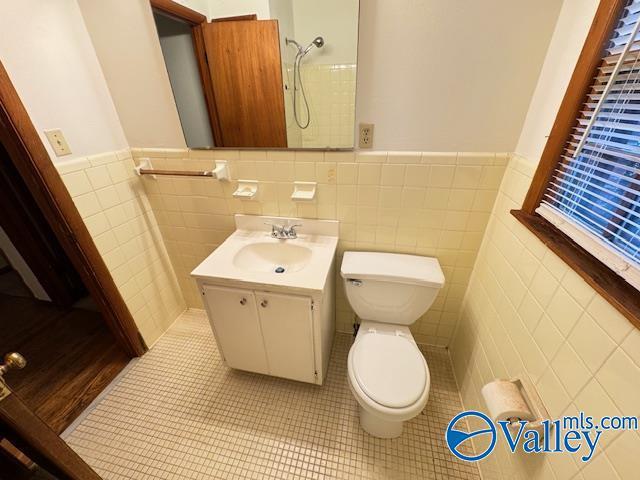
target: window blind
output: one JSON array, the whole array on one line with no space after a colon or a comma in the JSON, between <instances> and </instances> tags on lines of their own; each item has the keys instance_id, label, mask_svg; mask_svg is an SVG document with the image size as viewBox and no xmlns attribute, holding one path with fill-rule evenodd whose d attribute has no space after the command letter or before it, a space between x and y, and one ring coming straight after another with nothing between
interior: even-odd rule
<instances>
[{"instance_id":1,"label":"window blind","mask_svg":"<svg viewBox=\"0 0 640 480\"><path fill-rule=\"evenodd\" d=\"M622 12L621 17L604 51L602 61L593 80L578 118L547 188L540 206L536 211L619 274L636 288L640 290L640 0L630 0Z\"/></svg>"}]
</instances>

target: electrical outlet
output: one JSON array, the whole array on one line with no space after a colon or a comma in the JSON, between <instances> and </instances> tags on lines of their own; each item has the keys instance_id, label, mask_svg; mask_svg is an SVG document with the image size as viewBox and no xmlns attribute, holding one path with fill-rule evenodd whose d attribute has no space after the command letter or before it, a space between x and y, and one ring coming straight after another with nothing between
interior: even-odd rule
<instances>
[{"instance_id":1,"label":"electrical outlet","mask_svg":"<svg viewBox=\"0 0 640 480\"><path fill-rule=\"evenodd\" d=\"M54 130L48 130L44 132L56 155L59 156L63 156L68 155L72 153L61 130L59 128Z\"/></svg>"},{"instance_id":2,"label":"electrical outlet","mask_svg":"<svg viewBox=\"0 0 640 480\"><path fill-rule=\"evenodd\" d=\"M374 124L360 123L359 128L359 148L372 148L373 144Z\"/></svg>"}]
</instances>

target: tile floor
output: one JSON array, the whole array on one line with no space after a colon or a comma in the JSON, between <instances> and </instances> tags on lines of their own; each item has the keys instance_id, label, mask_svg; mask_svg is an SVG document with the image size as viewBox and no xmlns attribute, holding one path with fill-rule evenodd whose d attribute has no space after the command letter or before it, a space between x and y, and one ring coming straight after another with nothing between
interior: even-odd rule
<instances>
[{"instance_id":1,"label":"tile floor","mask_svg":"<svg viewBox=\"0 0 640 480\"><path fill-rule=\"evenodd\" d=\"M349 390L346 375L346 358L352 339L348 334L338 334L335 340L327 379L322 387L232 370L223 365L204 312L192 309L185 313L142 359L137 362L101 402L79 424L65 440L105 479L326 479L479 479L477 467L458 461L449 453L442 434L448 422L461 408L447 351L438 347L423 348L432 376L430 399L423 413L405 425L405 431L399 439L385 440L373 438L360 429L356 402Z\"/></svg>"}]
</instances>

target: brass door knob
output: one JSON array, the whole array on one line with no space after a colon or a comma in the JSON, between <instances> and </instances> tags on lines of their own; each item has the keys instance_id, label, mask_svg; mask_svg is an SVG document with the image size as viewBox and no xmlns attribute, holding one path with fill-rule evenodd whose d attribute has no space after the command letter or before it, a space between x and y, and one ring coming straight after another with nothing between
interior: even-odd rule
<instances>
[{"instance_id":1,"label":"brass door knob","mask_svg":"<svg viewBox=\"0 0 640 480\"><path fill-rule=\"evenodd\" d=\"M10 370L15 369L17 370L25 367L27 363L26 359L20 354L16 352L12 352L4 355L4 364L0 366L0 376Z\"/></svg>"}]
</instances>

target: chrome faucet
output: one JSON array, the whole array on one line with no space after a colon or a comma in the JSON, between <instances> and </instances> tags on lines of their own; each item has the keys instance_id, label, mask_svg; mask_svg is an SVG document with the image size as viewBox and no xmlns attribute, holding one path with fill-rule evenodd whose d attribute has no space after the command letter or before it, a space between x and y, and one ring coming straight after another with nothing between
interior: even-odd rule
<instances>
[{"instance_id":1,"label":"chrome faucet","mask_svg":"<svg viewBox=\"0 0 640 480\"><path fill-rule=\"evenodd\" d=\"M271 226L271 237L278 239L296 239L297 235L296 228L302 226L302 224L288 225L282 225L270 223L266 223L264 224Z\"/></svg>"}]
</instances>

